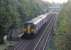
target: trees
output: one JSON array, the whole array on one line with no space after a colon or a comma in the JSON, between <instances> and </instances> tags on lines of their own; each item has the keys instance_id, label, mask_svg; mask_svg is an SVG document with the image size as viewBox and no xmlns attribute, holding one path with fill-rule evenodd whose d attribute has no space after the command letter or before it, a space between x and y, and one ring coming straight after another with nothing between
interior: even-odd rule
<instances>
[{"instance_id":1,"label":"trees","mask_svg":"<svg viewBox=\"0 0 71 50\"><path fill-rule=\"evenodd\" d=\"M44 6L39 6L39 3L37 3L33 0L0 0L0 40L1 38L0 42L4 41L3 40L3 36L6 34L8 34L8 32L7 32L9 28L10 26L11 28L11 25L15 24L15 26L20 27L21 24L22 26L24 22L35 17L40 14L43 12L43 10L44 9L40 8ZM40 12L41 12L41 13L40 13Z\"/></svg>"},{"instance_id":2,"label":"trees","mask_svg":"<svg viewBox=\"0 0 71 50\"><path fill-rule=\"evenodd\" d=\"M57 49L58 50L71 50L71 46L70 48L71 44L71 36L70 38L71 34L71 13L70 15L71 11L71 2L68 2L68 3L64 5L64 7L59 16L59 21L57 22L59 22L57 31L55 35L55 42Z\"/></svg>"},{"instance_id":3,"label":"trees","mask_svg":"<svg viewBox=\"0 0 71 50\"><path fill-rule=\"evenodd\" d=\"M0 37L2 40L3 42L3 36L8 33L5 32L8 30L9 26L11 26L12 23L16 23L16 17L18 20L19 16L19 13L17 12L17 8L15 4L15 1L13 0L0 0L0 31L1 29L0 34L1 34ZM0 42L1 42L1 41L0 40Z\"/></svg>"}]
</instances>

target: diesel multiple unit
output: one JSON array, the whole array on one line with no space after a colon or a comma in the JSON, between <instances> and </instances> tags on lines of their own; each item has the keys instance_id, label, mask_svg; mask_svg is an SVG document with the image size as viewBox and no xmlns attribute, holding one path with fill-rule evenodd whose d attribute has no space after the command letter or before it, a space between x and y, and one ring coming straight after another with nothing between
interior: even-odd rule
<instances>
[{"instance_id":1,"label":"diesel multiple unit","mask_svg":"<svg viewBox=\"0 0 71 50\"><path fill-rule=\"evenodd\" d=\"M8 38L8 39L12 40L10 39L15 39L17 37L22 37L20 38L25 37L29 37L27 38L32 37L33 39L33 35L35 37L38 33L39 35L38 31L39 33L39 30L43 29L42 26L44 26L44 25L49 23L47 22L49 22L51 17L55 15L56 14L52 12L48 12L50 13L47 13L40 15L36 17L31 20L25 22L23 26L25 26L21 28L23 29L20 29L24 31L21 31L21 33L18 31L13 30L15 31L11 31L11 33L9 33ZM16 32L18 33L15 33ZM20 35L22 36L19 36Z\"/></svg>"},{"instance_id":2,"label":"diesel multiple unit","mask_svg":"<svg viewBox=\"0 0 71 50\"><path fill-rule=\"evenodd\" d=\"M51 15L51 11L50 13L43 14L37 17L36 17L33 19L24 23L24 36L28 36L27 35L31 36L32 34L32 36L37 34L40 29L43 25L47 23L48 19L48 16Z\"/></svg>"}]
</instances>

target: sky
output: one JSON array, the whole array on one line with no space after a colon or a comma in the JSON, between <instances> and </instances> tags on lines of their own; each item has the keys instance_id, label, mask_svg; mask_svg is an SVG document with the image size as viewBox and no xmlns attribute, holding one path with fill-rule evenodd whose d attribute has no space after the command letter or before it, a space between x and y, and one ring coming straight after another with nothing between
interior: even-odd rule
<instances>
[{"instance_id":1,"label":"sky","mask_svg":"<svg viewBox=\"0 0 71 50\"><path fill-rule=\"evenodd\" d=\"M44 2L47 2L54 3L52 2L57 3L65 3L69 0L41 0Z\"/></svg>"}]
</instances>

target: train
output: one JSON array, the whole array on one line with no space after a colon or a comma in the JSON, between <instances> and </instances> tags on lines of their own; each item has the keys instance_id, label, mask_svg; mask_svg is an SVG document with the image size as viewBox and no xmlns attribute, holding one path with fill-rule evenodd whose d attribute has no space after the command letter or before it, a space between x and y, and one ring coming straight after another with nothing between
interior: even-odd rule
<instances>
[{"instance_id":1,"label":"train","mask_svg":"<svg viewBox=\"0 0 71 50\"><path fill-rule=\"evenodd\" d=\"M14 40L19 37L19 38L23 38L22 39L24 38L27 39L31 38L30 39L35 37L38 36L36 35L40 33L37 33L40 31L38 30L44 29L41 27L45 25L43 24L47 24L50 19L50 17L54 16L56 14L52 12L48 12L50 13L46 13L38 16L30 20L25 22L22 27L23 28L19 28L21 29L15 31L15 29L10 29L13 31L10 31L10 32L7 37L7 38L9 41L13 39Z\"/></svg>"},{"instance_id":2,"label":"train","mask_svg":"<svg viewBox=\"0 0 71 50\"><path fill-rule=\"evenodd\" d=\"M23 28L24 32L24 36L22 37L27 37L28 38L33 36L34 38L38 33L40 29L41 29L43 25L47 23L48 19L47 21L48 17L49 16L53 13L51 12L48 13L46 13L36 17L33 19L25 22L24 25L24 30Z\"/></svg>"}]
</instances>

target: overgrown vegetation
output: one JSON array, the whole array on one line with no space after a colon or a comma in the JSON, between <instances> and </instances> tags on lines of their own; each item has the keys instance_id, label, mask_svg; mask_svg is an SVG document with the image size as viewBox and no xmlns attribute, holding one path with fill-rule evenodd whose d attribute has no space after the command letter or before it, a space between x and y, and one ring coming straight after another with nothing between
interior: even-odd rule
<instances>
[{"instance_id":1,"label":"overgrown vegetation","mask_svg":"<svg viewBox=\"0 0 71 50\"><path fill-rule=\"evenodd\" d=\"M49 6L44 4L46 3L42 3L38 0L36 0L40 2L40 5L37 1L36 3L35 0L0 0L0 43L3 43L3 36L9 32L7 31L11 29L8 28L11 27L13 25L18 26L16 27L21 27L19 26L23 25L24 21L28 20L35 17L40 14L44 13L45 11L44 12L44 7L46 7L47 8ZM44 6L44 5L45 5L46 6ZM42 8L43 8L43 9L42 10ZM46 10L47 10L48 9L46 9Z\"/></svg>"},{"instance_id":2,"label":"overgrown vegetation","mask_svg":"<svg viewBox=\"0 0 71 50\"><path fill-rule=\"evenodd\" d=\"M55 44L57 48L57 50L71 50L71 2L67 2L69 3L65 4L63 9L60 14L58 18L59 18L58 22L57 33L55 35L55 39L54 37L55 41Z\"/></svg>"}]
</instances>

